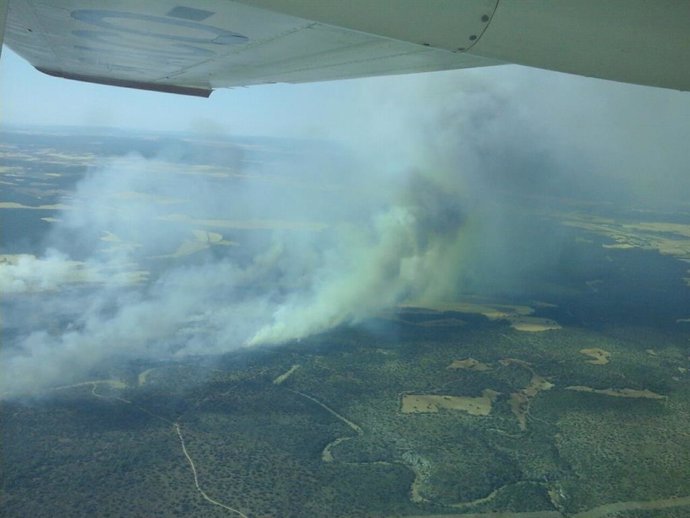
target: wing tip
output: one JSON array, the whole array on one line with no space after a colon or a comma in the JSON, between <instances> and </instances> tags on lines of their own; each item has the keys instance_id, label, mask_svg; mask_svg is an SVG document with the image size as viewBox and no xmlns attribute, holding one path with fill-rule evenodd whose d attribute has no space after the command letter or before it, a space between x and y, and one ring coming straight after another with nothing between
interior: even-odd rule
<instances>
[{"instance_id":1,"label":"wing tip","mask_svg":"<svg viewBox=\"0 0 690 518\"><path fill-rule=\"evenodd\" d=\"M50 76L91 83L150 91L208 98L211 94L213 90L209 89L151 82L145 82L107 77L86 75L47 69L42 67L36 67L37 70Z\"/></svg>"}]
</instances>

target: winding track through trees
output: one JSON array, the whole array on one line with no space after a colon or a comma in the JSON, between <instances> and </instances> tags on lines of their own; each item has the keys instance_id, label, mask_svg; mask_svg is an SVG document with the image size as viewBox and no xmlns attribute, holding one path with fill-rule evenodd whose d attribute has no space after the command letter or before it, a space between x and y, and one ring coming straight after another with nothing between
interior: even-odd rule
<instances>
[{"instance_id":1,"label":"winding track through trees","mask_svg":"<svg viewBox=\"0 0 690 518\"><path fill-rule=\"evenodd\" d=\"M286 389L293 393L301 396L313 402L323 408L331 414L346 424L358 434L360 435L364 433L361 427L340 414L328 406L317 399L309 395L299 391L291 389Z\"/></svg>"},{"instance_id":2,"label":"winding track through trees","mask_svg":"<svg viewBox=\"0 0 690 518\"><path fill-rule=\"evenodd\" d=\"M690 496L662 499L651 501L630 501L609 503L572 515L572 518L604 518L612 514L625 511L640 510L656 510L677 507L690 506ZM542 511L515 512L505 511L499 512L467 513L411 516L407 518L562 518L567 515L555 510L546 510ZM292 389L286 389L291 392L309 400L318 405L346 424L359 435L363 435L363 429L319 400L305 393ZM462 507L490 501L503 487L494 491L486 497L474 501L455 505L454 507ZM329 460L321 456L325 462L333 461L329 450L338 443L354 437L340 437L328 445L324 451L328 451Z\"/></svg>"},{"instance_id":3,"label":"winding track through trees","mask_svg":"<svg viewBox=\"0 0 690 518\"><path fill-rule=\"evenodd\" d=\"M196 467L193 460L187 450L179 424L175 421L174 427L180 440L183 452L191 467L193 473L195 486L204 499L212 504L226 509L244 518L248 518L249 517L237 509L231 507L209 497L205 491L201 487L199 483Z\"/></svg>"},{"instance_id":4,"label":"winding track through trees","mask_svg":"<svg viewBox=\"0 0 690 518\"><path fill-rule=\"evenodd\" d=\"M314 397L299 391L292 389L287 389L287 390L308 400L318 405L343 422L349 427L356 432L358 436L363 434L363 429L358 425L340 414ZM333 462L334 458L331 452L332 448L344 442L354 438L357 436L343 436L337 438L326 445L322 452L322 461L328 463Z\"/></svg>"},{"instance_id":5,"label":"winding track through trees","mask_svg":"<svg viewBox=\"0 0 690 518\"><path fill-rule=\"evenodd\" d=\"M249 518L246 514L212 498L204 491L199 482L198 473L194 462L187 449L179 423L156 414L119 396L106 396L97 392L98 384L111 384L112 380L100 381L90 381L58 388L62 389L86 385L92 385L91 395L99 399L107 399L116 400L130 405L138 410L172 425L179 439L183 453L189 464L193 474L195 487L202 497L211 504L225 509L243 518ZM690 506L690 496L686 496L646 501L633 501L615 502L601 505L591 509L574 514L571 518L603 518L621 512L639 510L656 510ZM426 515L412 515L407 518L562 518L566 515L554 510L544 511L513 512L505 511L501 512L467 513ZM363 428L348 419L314 397L293 389L286 389L318 405L343 422L359 435L363 434Z\"/></svg>"},{"instance_id":6,"label":"winding track through trees","mask_svg":"<svg viewBox=\"0 0 690 518\"><path fill-rule=\"evenodd\" d=\"M92 385L92 395L100 399L110 399L119 401L130 405L138 410L172 425L176 432L179 438L183 453L187 460L192 470L194 480L194 484L197 490L204 499L213 505L218 506L234 513L243 518L250 518L239 510L229 506L212 498L204 491L199 482L198 473L194 462L188 451L178 422L169 420L127 400L118 396L105 396L97 392L98 380L86 383Z\"/></svg>"}]
</instances>

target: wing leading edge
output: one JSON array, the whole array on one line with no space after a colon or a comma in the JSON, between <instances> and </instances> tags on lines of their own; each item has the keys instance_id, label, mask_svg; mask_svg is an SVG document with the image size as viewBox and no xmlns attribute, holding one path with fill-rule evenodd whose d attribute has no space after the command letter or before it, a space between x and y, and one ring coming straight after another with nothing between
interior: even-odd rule
<instances>
[{"instance_id":1,"label":"wing leading edge","mask_svg":"<svg viewBox=\"0 0 690 518\"><path fill-rule=\"evenodd\" d=\"M54 0L47 5L36 0L10 0L5 39L10 47L40 70L50 75L100 83L195 95L208 95L213 88L280 82L293 83L482 66L496 64L494 60L458 53L322 23L228 0L197 0L189 6L172 0L107 2L90 0ZM492 1L482 3L491 6L497 0Z\"/></svg>"},{"instance_id":2,"label":"wing leading edge","mask_svg":"<svg viewBox=\"0 0 690 518\"><path fill-rule=\"evenodd\" d=\"M149 0L0 0L0 8L9 5L4 35L6 44L44 73L71 79L207 97L214 88L281 82L293 83L465 68L513 63L621 81L690 91L690 2L675 0L477 0L347 0Z\"/></svg>"}]
</instances>

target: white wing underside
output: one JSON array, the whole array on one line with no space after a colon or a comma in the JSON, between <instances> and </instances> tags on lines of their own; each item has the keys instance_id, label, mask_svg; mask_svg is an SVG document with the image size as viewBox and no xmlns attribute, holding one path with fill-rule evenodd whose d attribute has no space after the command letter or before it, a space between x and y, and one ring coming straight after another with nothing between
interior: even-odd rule
<instances>
[{"instance_id":1,"label":"white wing underside","mask_svg":"<svg viewBox=\"0 0 690 518\"><path fill-rule=\"evenodd\" d=\"M280 82L294 83L483 66L499 63L494 60L379 36L290 16L228 0L197 0L183 4L174 0L104 2L93 0L10 0L5 39L10 47L42 71L53 75L103 83L207 96L213 88ZM496 0L475 2L475 25L481 28L481 12L491 12Z\"/></svg>"},{"instance_id":2,"label":"white wing underside","mask_svg":"<svg viewBox=\"0 0 690 518\"><path fill-rule=\"evenodd\" d=\"M94 82L197 95L209 95L213 88L280 82L294 83L464 68L513 63L613 80L690 91L690 0L20 0L0 0L0 29L4 10L7 14L4 42L38 69L53 75Z\"/></svg>"}]
</instances>

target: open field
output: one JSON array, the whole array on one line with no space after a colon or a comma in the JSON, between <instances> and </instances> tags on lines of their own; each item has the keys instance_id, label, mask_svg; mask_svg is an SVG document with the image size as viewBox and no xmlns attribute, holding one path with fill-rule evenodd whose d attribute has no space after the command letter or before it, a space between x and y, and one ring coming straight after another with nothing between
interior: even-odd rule
<instances>
[{"instance_id":1,"label":"open field","mask_svg":"<svg viewBox=\"0 0 690 518\"><path fill-rule=\"evenodd\" d=\"M401 413L420 413L437 412L441 409L460 410L475 416L485 416L491 413L492 404L496 399L499 394L491 389L487 389L482 392L482 396L478 397L470 397L439 395L417 395L407 394L402 396L401 405Z\"/></svg>"}]
</instances>

